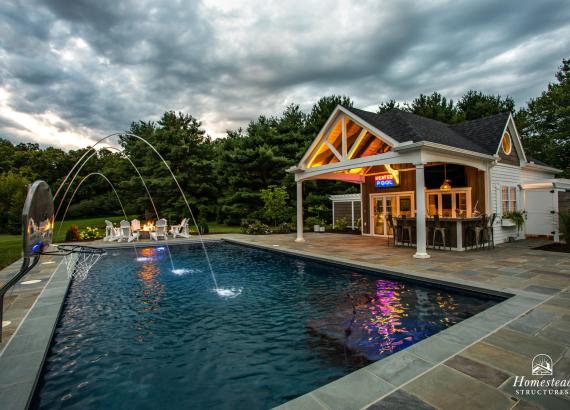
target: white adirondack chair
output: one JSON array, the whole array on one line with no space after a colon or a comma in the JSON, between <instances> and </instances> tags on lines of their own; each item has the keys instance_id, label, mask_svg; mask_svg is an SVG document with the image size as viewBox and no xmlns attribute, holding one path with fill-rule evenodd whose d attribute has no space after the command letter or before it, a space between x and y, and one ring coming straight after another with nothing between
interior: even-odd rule
<instances>
[{"instance_id":1,"label":"white adirondack chair","mask_svg":"<svg viewBox=\"0 0 570 410\"><path fill-rule=\"evenodd\" d=\"M188 238L191 236L190 235L188 231L188 222L187 218L184 218L179 225L172 225L170 231L171 235L175 238L180 237L184 238Z\"/></svg>"},{"instance_id":2,"label":"white adirondack chair","mask_svg":"<svg viewBox=\"0 0 570 410\"><path fill-rule=\"evenodd\" d=\"M161 239L167 240L167 223L166 219L162 218L156 222L155 227L155 231L150 233L151 240L152 239L156 241L157 241Z\"/></svg>"},{"instance_id":3,"label":"white adirondack chair","mask_svg":"<svg viewBox=\"0 0 570 410\"><path fill-rule=\"evenodd\" d=\"M124 240L124 241L128 241L131 236L131 229L129 221L125 220L120 221L119 236L118 241L120 242Z\"/></svg>"},{"instance_id":4,"label":"white adirondack chair","mask_svg":"<svg viewBox=\"0 0 570 410\"><path fill-rule=\"evenodd\" d=\"M134 240L138 240L140 236L141 225L139 219L135 219L131 221L131 234L128 241L130 242Z\"/></svg>"},{"instance_id":5,"label":"white adirondack chair","mask_svg":"<svg viewBox=\"0 0 570 410\"><path fill-rule=\"evenodd\" d=\"M114 227L112 223L108 220L105 220L106 228L106 233L104 238L102 239L105 241L113 241L118 240L120 236L119 233L119 229Z\"/></svg>"}]
</instances>

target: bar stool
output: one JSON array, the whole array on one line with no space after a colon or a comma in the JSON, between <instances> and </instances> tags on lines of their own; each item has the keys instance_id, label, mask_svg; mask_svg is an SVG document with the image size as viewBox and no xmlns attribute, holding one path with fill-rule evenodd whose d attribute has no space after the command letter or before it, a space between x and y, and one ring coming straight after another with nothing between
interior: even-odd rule
<instances>
[{"instance_id":1,"label":"bar stool","mask_svg":"<svg viewBox=\"0 0 570 410\"><path fill-rule=\"evenodd\" d=\"M483 214L480 221L475 227L476 239L477 243L477 247L484 247L485 244L483 235L487 228L487 227L489 220L487 215ZM481 241L478 240L481 239Z\"/></svg>"},{"instance_id":2,"label":"bar stool","mask_svg":"<svg viewBox=\"0 0 570 410\"><path fill-rule=\"evenodd\" d=\"M401 230L402 228L402 236L401 240L402 244L407 243L409 247L410 246L413 246L412 239L412 227L409 223L405 215L404 214L401 218L402 225ZM407 239L406 236L406 232L407 234Z\"/></svg>"},{"instance_id":3,"label":"bar stool","mask_svg":"<svg viewBox=\"0 0 570 410\"><path fill-rule=\"evenodd\" d=\"M390 213L386 215L386 220L388 223L388 235L390 231L391 230L393 234L392 239L393 237L393 243L394 247L396 246L397 232L398 226L394 224L394 219L391 213ZM388 246L390 242L389 238L388 237Z\"/></svg>"},{"instance_id":4,"label":"bar stool","mask_svg":"<svg viewBox=\"0 0 570 410\"><path fill-rule=\"evenodd\" d=\"M489 219L488 218L488 223L485 224L482 233L482 241L483 243L487 243L487 247L489 248L493 247L494 249L494 229L493 229L495 218L496 220L496 213L493 213L489 221Z\"/></svg>"},{"instance_id":5,"label":"bar stool","mask_svg":"<svg viewBox=\"0 0 570 410\"><path fill-rule=\"evenodd\" d=\"M472 250L473 246L478 247L479 242L475 228L477 224L477 222L472 221L468 221L466 226L465 229L465 246L466 248L470 247Z\"/></svg>"},{"instance_id":6,"label":"bar stool","mask_svg":"<svg viewBox=\"0 0 570 410\"><path fill-rule=\"evenodd\" d=\"M437 245L440 249L443 245L443 248L447 247L447 227L443 226L440 220L439 215L434 215L433 237L432 242L432 246L435 248ZM441 241L438 243L436 243L436 239L438 232L440 235ZM451 244L450 246L449 245L451 251Z\"/></svg>"}]
</instances>

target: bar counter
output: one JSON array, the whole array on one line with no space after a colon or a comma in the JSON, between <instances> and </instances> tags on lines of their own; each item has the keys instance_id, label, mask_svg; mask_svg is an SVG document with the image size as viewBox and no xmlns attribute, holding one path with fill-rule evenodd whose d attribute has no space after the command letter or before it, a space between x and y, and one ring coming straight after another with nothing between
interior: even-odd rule
<instances>
[{"instance_id":1,"label":"bar counter","mask_svg":"<svg viewBox=\"0 0 570 410\"><path fill-rule=\"evenodd\" d=\"M435 245L435 248L448 249L456 251L463 251L467 249L465 246L466 242L466 231L468 227L473 226L482 221L482 217L439 217L440 226L447 228L446 246ZM430 217L426 217L426 238L428 247L433 247L433 239L435 218ZM397 224L406 223L412 226L412 244L416 244L416 217L402 218L395 218ZM436 238L438 244L442 241L439 232ZM401 238L397 238L396 244L403 245ZM472 244L469 249L474 247Z\"/></svg>"}]
</instances>

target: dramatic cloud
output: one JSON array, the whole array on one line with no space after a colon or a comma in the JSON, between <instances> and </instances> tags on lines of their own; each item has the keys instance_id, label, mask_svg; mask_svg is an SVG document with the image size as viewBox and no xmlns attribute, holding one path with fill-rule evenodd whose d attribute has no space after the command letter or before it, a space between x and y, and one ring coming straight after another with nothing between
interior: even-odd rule
<instances>
[{"instance_id":1,"label":"dramatic cloud","mask_svg":"<svg viewBox=\"0 0 570 410\"><path fill-rule=\"evenodd\" d=\"M207 1L197 2L163 1L15 0L0 3L0 138L73 148L83 146L106 134L127 129L131 121L157 119L165 110L181 110L201 119L211 136L224 136L225 130L244 126L260 114L276 114L293 101L308 109L319 97L332 93L349 95L359 107L374 108L380 101L392 98L401 101L436 90L455 99L470 88L514 97L519 106L544 89L570 48L570 8L565 0L532 2L484 0L480 1L283 1Z\"/></svg>"}]
</instances>

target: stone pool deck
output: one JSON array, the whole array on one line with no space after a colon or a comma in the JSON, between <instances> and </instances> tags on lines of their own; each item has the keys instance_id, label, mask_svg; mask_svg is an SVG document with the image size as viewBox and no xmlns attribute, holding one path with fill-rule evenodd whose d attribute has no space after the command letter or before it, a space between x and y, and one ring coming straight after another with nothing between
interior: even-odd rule
<instances>
[{"instance_id":1,"label":"stone pool deck","mask_svg":"<svg viewBox=\"0 0 570 410\"><path fill-rule=\"evenodd\" d=\"M395 275L430 281L451 283L456 286L512 295L509 299L484 312L389 357L366 367L281 406L285 409L440 409L474 408L497 409L570 408L569 396L520 396L514 391L513 382L516 375L531 378L531 360L538 353L550 354L554 362L554 378L570 380L570 254L532 250L541 242L524 241L498 246L494 249L465 252L430 251L431 259L421 260L413 258L414 249L388 247L384 239L346 234L306 234L306 243L295 243L293 235L248 236L235 234L209 235L207 239L223 239L317 259L384 271ZM46 259L22 280L40 279L38 283L17 285L6 296L4 320L12 322L3 329L3 343L0 347L0 364L6 364L11 355L26 355L37 362L45 352L47 336L51 336L52 324L45 321L43 311L56 318L61 306L52 307L54 299L62 301L68 286L61 268L56 272L58 262ZM24 369L26 362L12 360L12 368L0 367L0 395L3 400L3 408L22 408L21 403L26 394L21 384L15 385L13 377L27 374L28 386L34 383L38 369ZM38 331L40 322L43 326L42 346L35 348L29 335ZM15 264L0 272L0 282L18 268ZM13 342L6 348L7 341L20 326ZM4 400L8 394L20 400ZM100 241L97 245L109 245Z\"/></svg>"}]
</instances>

